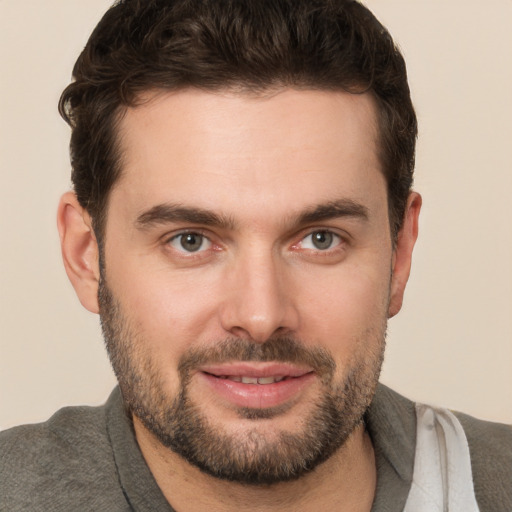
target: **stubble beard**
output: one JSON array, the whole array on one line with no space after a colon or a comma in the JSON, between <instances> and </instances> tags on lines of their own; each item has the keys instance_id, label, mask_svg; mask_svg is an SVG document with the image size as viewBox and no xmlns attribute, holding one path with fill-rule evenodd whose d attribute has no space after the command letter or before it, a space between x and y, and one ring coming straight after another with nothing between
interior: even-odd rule
<instances>
[{"instance_id":1,"label":"stubble beard","mask_svg":"<svg viewBox=\"0 0 512 512\"><path fill-rule=\"evenodd\" d=\"M342 447L351 434L361 423L375 392L383 359L386 319L378 329L368 330L358 343L365 348L346 370L341 381L334 380L336 365L331 355L323 348L309 347L290 337L273 338L261 345L241 338L229 338L205 349L198 348L192 349L183 355L178 366L180 389L174 398L168 395L160 372L150 356L143 336L135 330L103 279L99 289L100 318L107 351L127 407L162 444L207 474L220 479L251 485L265 485L294 480L313 470ZM255 409L237 408L239 418L254 421L254 428L244 430L243 434L231 434L211 422L190 398L190 378L194 370L203 364L220 363L228 361L277 361L311 366L320 379L323 392L302 421L298 432L281 431L270 436L260 429L258 423L284 413L284 408Z\"/></svg>"}]
</instances>

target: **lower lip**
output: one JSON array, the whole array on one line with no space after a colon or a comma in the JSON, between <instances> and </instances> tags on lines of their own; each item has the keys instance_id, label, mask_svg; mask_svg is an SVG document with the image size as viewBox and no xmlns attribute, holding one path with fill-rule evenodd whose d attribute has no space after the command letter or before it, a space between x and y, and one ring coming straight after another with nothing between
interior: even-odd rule
<instances>
[{"instance_id":1,"label":"lower lip","mask_svg":"<svg viewBox=\"0 0 512 512\"><path fill-rule=\"evenodd\" d=\"M296 397L308 386L313 382L315 377L313 373L308 373L299 377L290 378L271 384L245 384L240 382L236 382L229 379L216 377L204 372L197 374L221 397L226 400L231 404L240 407L259 409L263 409L275 407L282 405Z\"/></svg>"}]
</instances>

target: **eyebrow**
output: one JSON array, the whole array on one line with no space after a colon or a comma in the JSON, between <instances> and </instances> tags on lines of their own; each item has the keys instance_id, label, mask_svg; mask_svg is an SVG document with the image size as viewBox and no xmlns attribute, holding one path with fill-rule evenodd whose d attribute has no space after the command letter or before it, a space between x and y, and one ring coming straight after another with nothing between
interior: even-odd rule
<instances>
[{"instance_id":1,"label":"eyebrow","mask_svg":"<svg viewBox=\"0 0 512 512\"><path fill-rule=\"evenodd\" d=\"M307 210L300 215L298 220L298 224L307 224L337 218L346 217L350 217L362 220L367 221L369 217L369 211L367 207L359 203L349 199L342 199L333 201L315 206Z\"/></svg>"},{"instance_id":2,"label":"eyebrow","mask_svg":"<svg viewBox=\"0 0 512 512\"><path fill-rule=\"evenodd\" d=\"M232 218L215 213L210 210L194 207L188 207L178 204L164 203L155 206L140 214L135 221L138 229L145 230L157 225L169 223L181 222L233 230L236 224ZM291 224L298 225L309 224L335 218L350 217L363 220L368 220L369 212L366 206L349 199L340 199L311 207L302 212Z\"/></svg>"},{"instance_id":3,"label":"eyebrow","mask_svg":"<svg viewBox=\"0 0 512 512\"><path fill-rule=\"evenodd\" d=\"M226 229L233 229L235 224L231 218L217 214L209 210L193 207L187 207L177 204L166 203L157 205L142 213L136 218L136 225L139 229L143 230L157 225L176 222L182 222Z\"/></svg>"}]
</instances>

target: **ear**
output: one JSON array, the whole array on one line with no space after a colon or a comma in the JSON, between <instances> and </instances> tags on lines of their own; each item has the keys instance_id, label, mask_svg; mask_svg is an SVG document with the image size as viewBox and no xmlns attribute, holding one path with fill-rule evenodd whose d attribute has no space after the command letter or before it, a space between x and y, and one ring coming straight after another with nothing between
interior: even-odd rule
<instances>
[{"instance_id":1,"label":"ear","mask_svg":"<svg viewBox=\"0 0 512 512\"><path fill-rule=\"evenodd\" d=\"M98 313L99 309L97 300L99 277L99 253L98 244L92 226L92 221L86 210L82 208L73 192L67 192L61 198L58 209L57 221L61 244L61 251L66 272L73 286L82 305L91 312Z\"/></svg>"},{"instance_id":2,"label":"ear","mask_svg":"<svg viewBox=\"0 0 512 512\"><path fill-rule=\"evenodd\" d=\"M405 288L409 277L413 250L418 234L418 220L422 202L421 196L415 192L411 192L408 198L403 224L398 234L397 241L393 256L391 287L388 314L389 319L394 316L401 310Z\"/></svg>"}]
</instances>

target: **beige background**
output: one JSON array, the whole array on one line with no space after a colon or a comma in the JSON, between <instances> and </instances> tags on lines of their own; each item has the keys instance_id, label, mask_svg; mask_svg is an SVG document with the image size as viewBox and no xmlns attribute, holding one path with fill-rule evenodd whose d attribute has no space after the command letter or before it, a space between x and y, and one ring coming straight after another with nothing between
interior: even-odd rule
<instances>
[{"instance_id":1,"label":"beige background","mask_svg":"<svg viewBox=\"0 0 512 512\"><path fill-rule=\"evenodd\" d=\"M367 2L397 39L408 61L411 84L420 122L416 187L425 196L421 232L404 310L390 325L387 356L382 380L412 398L456 408L481 417L512 423L512 30L512 0L371 0ZM97 318L81 308L62 269L55 225L55 210L60 193L69 188L68 130L56 112L57 97L68 82L74 60L110 0L0 0L0 394L0 428L46 419L55 409L67 404L101 404L115 383L104 352Z\"/></svg>"}]
</instances>

